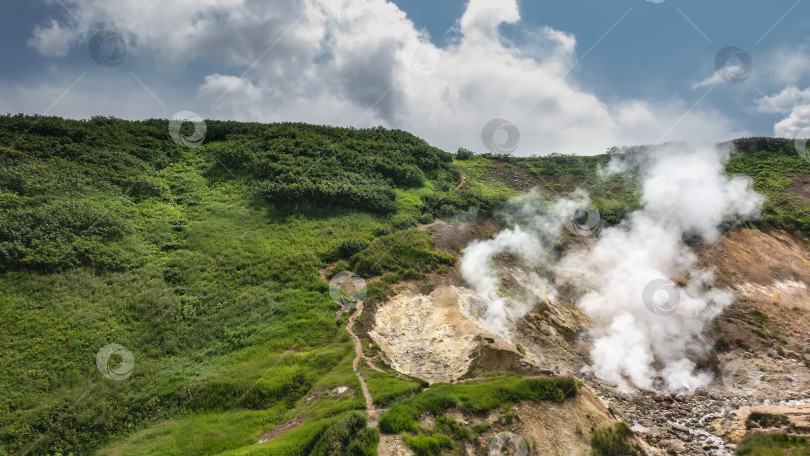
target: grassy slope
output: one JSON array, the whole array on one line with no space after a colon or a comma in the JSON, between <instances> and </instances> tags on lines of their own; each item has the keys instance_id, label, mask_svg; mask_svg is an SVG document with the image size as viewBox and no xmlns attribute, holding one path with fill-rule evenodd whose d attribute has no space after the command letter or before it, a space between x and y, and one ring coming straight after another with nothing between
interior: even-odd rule
<instances>
[{"instance_id":1,"label":"grassy slope","mask_svg":"<svg viewBox=\"0 0 810 456\"><path fill-rule=\"evenodd\" d=\"M468 185L455 191L452 169L411 163L406 170L421 186L391 185L397 211L387 211L386 201L369 200L367 189L386 184L385 173L398 173L397 144L426 148L418 140L401 132L296 126L291 145L317 151L323 141L353 161L369 156L395 157L372 162L380 174L359 176L365 187L340 187L356 177L350 169L341 170L332 187L305 188L308 204L280 205L264 200L268 190L288 198L290 187L254 187L290 171L276 167L285 160L263 152L278 153L279 130L254 124L218 123L209 126L210 142L196 149L182 149L168 139L165 120L134 123L103 119L82 122L16 116L0 118L0 314L5 328L0 337L0 454L84 454L96 450L103 454L297 454L312 448L321 435L364 406L350 362L354 355L349 337L334 321L335 305L317 273L346 240L363 242L370 247L349 262L373 274L381 264L388 282L442 267L447 258L430 254L423 235L407 231L417 220L456 214L474 204L489 212L515 191L479 178L494 166L487 157L453 161L467 176ZM786 145L754 145L728 167L754 175L759 190L775 192L766 213L770 222L807 231L807 213L784 192L791 172L808 172L808 164L789 154ZM599 210L616 217L637 204L626 183L596 181L593 172L606 157L507 160L508 166L525 166L562 191L577 183L592 191ZM94 364L97 351L108 343L119 343L134 353L133 375L122 382L104 378ZM417 382L375 374L369 379L375 399L386 402L420 387ZM318 197L332 198L335 187L355 198L359 208L317 208ZM300 427L266 443L254 444L261 433L291 419L304 420ZM392 235L415 264L391 263L380 249ZM223 155L244 145L254 167L224 170L219 161L240 159ZM355 396L325 396L306 402L307 394L340 385L353 386ZM243 139L245 135L264 138L258 145ZM778 160L758 151L773 148ZM298 163L299 171L312 163Z\"/></svg>"}]
</instances>

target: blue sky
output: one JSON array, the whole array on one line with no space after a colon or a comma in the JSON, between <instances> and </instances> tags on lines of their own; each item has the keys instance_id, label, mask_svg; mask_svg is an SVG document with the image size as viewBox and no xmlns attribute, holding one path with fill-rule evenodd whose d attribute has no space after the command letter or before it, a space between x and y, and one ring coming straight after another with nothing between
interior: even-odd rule
<instances>
[{"instance_id":1,"label":"blue sky","mask_svg":"<svg viewBox=\"0 0 810 456\"><path fill-rule=\"evenodd\" d=\"M205 118L269 121L288 120L358 126L381 125L409 130L448 150L461 146L483 151L505 141L501 136L490 142L481 137L491 119L507 119L521 132L517 155L550 153L600 153L609 145L684 140L724 140L741 135L793 136L810 127L810 53L806 30L810 30L810 1L717 0L713 1L553 1L481 0L464 1L386 0L117 0L31 0L0 3L0 55L7 64L0 68L0 112L50 114L81 118L93 115L112 115L125 118L170 117L180 111L192 111ZM117 66L98 64L89 56L88 44L98 30L108 30L127 46L123 63ZM736 46L754 62L750 73L729 64L729 71L744 71L744 82L724 81L714 67L717 53L728 46ZM109 41L101 53L113 52Z\"/></svg>"}]
</instances>

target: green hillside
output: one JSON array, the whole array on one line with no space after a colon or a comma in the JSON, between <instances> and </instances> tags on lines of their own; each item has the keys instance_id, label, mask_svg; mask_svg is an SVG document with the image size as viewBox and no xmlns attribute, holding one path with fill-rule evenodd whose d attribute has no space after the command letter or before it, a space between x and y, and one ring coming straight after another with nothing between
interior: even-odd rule
<instances>
[{"instance_id":1,"label":"green hillside","mask_svg":"<svg viewBox=\"0 0 810 456\"><path fill-rule=\"evenodd\" d=\"M588 190L607 223L617 223L638 204L632 177L597 178L596 171L610 156L518 158L489 156L455 157L402 130L350 129L300 124L267 124L208 121L205 144L194 148L181 147L168 136L168 120L127 121L98 117L85 121L15 115L0 117L0 319L0 454L170 454L373 454L377 431L366 428L364 399L351 365L356 352L345 328L347 315L335 323L336 304L319 272L339 260L365 278L382 275L383 280L369 284L369 299L383 299L391 283L452 267L453 256L435 251L428 233L415 228L438 217L450 219L477 206L480 216L498 217L503 202L520 191L503 178L512 169L526 174L551 195L564 194L579 186ZM728 171L754 176L757 189L768 196L764 223L810 234L810 204L789 190L794 173L810 173L810 166L796 154L790 141L756 138L739 141ZM396 411L420 402L419 396L407 397L424 386L394 375L377 375L373 384ZM99 349L115 342L134 354L131 376L119 381L104 377L95 363ZM262 444L256 443L265 431L292 420L301 425ZM481 389L513 388L514 379L507 377ZM353 388L346 393L330 393L341 384Z\"/></svg>"}]
</instances>

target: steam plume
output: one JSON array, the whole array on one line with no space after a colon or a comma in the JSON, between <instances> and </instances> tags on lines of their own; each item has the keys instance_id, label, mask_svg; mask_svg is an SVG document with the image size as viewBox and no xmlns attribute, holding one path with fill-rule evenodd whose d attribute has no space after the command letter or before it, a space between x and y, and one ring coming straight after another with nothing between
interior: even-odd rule
<instances>
[{"instance_id":1,"label":"steam plume","mask_svg":"<svg viewBox=\"0 0 810 456\"><path fill-rule=\"evenodd\" d=\"M562 223L584 198L583 194L553 203L550 210L536 211L533 217L527 217L525 203L518 212L524 222L490 240L473 244L466 249L462 262L462 275L478 292L491 300L488 323L496 333L504 331L506 319L522 316L529 308L511 303L498 295L500 280L491 260L499 252L515 253L531 266L544 265L555 278L587 288L577 304L595 323L590 333L592 370L597 376L626 388L629 383L644 389L693 390L710 382L711 373L697 371L695 361L707 353L709 345L704 336L707 326L733 299L729 293L711 288L714 274L696 267L697 257L682 239L697 236L708 242L715 241L719 235L718 226L735 215L752 217L758 214L763 198L752 190L749 178L725 176L724 165L730 151L713 146L679 144L656 147L644 152L616 158L604 173L620 172L629 166L639 166L642 179L640 187L642 208L631 214L619 225L603 229L591 248L556 258L550 253L554 235L559 235ZM679 281L665 289L667 302L676 307L660 312L663 293L653 293L642 299L649 284L662 279Z\"/></svg>"}]
</instances>

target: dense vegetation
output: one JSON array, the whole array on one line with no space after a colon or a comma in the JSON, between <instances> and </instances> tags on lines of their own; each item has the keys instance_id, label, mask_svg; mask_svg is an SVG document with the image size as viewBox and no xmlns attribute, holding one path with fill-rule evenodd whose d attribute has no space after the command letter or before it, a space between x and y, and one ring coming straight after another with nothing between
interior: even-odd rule
<instances>
[{"instance_id":1,"label":"dense vegetation","mask_svg":"<svg viewBox=\"0 0 810 456\"><path fill-rule=\"evenodd\" d=\"M518 192L491 177L495 166L527 168L553 194L586 187L607 223L616 223L639 203L631 179L599 179L595 171L609 156L531 158L452 156L407 133L379 128L347 129L299 124L265 124L207 121L208 134L202 147L184 148L170 140L167 120L128 121L99 117L84 121L20 115L0 117L0 319L0 454L306 454L373 454L378 435L362 420L363 398L351 365L355 350L342 322L334 323L337 307L318 271L330 265L330 276L347 269L365 277L382 276L368 285L367 301L382 300L395 282L452 267L453 256L435 250L428 233L414 228L437 217L498 216L504 200ZM384 432L407 432L409 446L430 453L473 434L444 419L429 433L415 425L418 411L440 412L456 405L477 413L520 400L562 400L576 391L571 379L542 380L503 378L428 387L417 380L370 371L367 378L375 404L392 406L379 423ZM791 151L792 143L754 139L741 141L728 169L753 176L757 189L770 197L764 213L769 224L810 233L808 205L789 192L793 173L810 173L810 166ZM95 363L99 349L111 343L123 345L135 358L131 376L119 382L103 376ZM258 445L264 432L293 421L301 425ZM332 393L336 386L351 386L349 393Z\"/></svg>"},{"instance_id":2,"label":"dense vegetation","mask_svg":"<svg viewBox=\"0 0 810 456\"><path fill-rule=\"evenodd\" d=\"M611 427L600 428L594 432L591 438L592 456L640 456L644 454L643 449L637 444L632 441L633 433L631 429L623 422L617 422Z\"/></svg>"},{"instance_id":3,"label":"dense vegetation","mask_svg":"<svg viewBox=\"0 0 810 456\"><path fill-rule=\"evenodd\" d=\"M773 434L755 433L736 448L735 454L738 456L769 456L773 455L794 456L803 456L810 455L810 443L804 438L786 435L787 434Z\"/></svg>"},{"instance_id":4,"label":"dense vegetation","mask_svg":"<svg viewBox=\"0 0 810 456\"><path fill-rule=\"evenodd\" d=\"M421 196L452 191L459 174L449 155L404 132L379 129L357 130L290 124L267 125L209 121L205 145L187 150L170 139L167 120L132 122L100 117L81 122L50 117L4 116L0 118L0 307L5 331L0 336L0 454L86 454L100 448L102 453L248 454L253 451L295 455L314 446L322 434L339 441L345 433L333 429L346 413L364 406L350 362L354 353L350 338L333 320L336 307L317 271L338 257L367 268L406 272L379 249L394 244L410 258L407 274L420 275L452 260L430 250L431 242L410 222L431 217ZM134 354L132 376L120 382L104 378L95 364L97 351L109 343L118 343ZM262 445L254 445L261 433L294 418L306 424ZM317 401L307 403L305 396L341 385L353 387L354 395L317 394ZM387 402L401 395L377 380ZM407 393L419 385L395 377ZM314 181L321 187L294 194ZM237 157L241 152L252 157L242 163ZM222 434L206 432L214 425Z\"/></svg>"}]
</instances>

